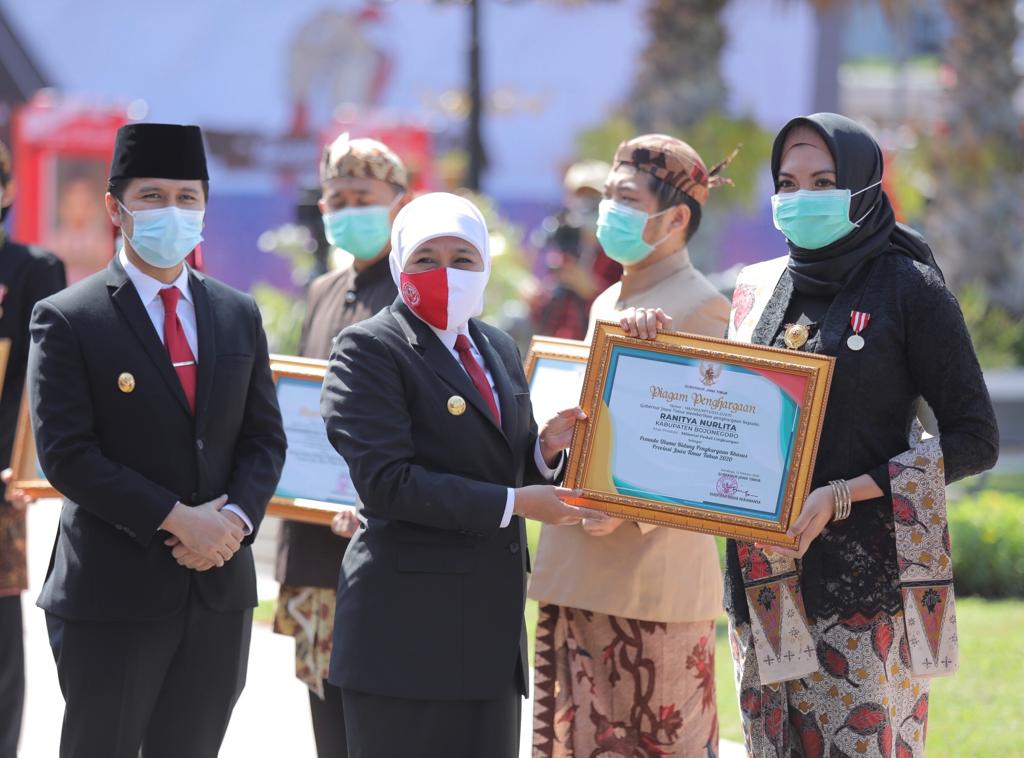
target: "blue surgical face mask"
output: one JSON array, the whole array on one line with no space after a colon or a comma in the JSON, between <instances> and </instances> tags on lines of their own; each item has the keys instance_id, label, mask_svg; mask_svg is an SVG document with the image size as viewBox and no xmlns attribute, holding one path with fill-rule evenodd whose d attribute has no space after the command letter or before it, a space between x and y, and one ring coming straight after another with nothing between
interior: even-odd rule
<instances>
[{"instance_id":1,"label":"blue surgical face mask","mask_svg":"<svg viewBox=\"0 0 1024 758\"><path fill-rule=\"evenodd\" d=\"M122 210L133 218L132 234L129 239L132 249L147 263L158 268L173 268L181 263L190 252L203 240L202 234L204 210L188 210L173 206L149 210L130 211L121 203Z\"/></svg>"},{"instance_id":2,"label":"blue surgical face mask","mask_svg":"<svg viewBox=\"0 0 1024 758\"><path fill-rule=\"evenodd\" d=\"M346 208L326 213L322 216L327 241L332 245L346 251L359 260L370 260L382 251L389 240L391 223L390 212L396 202L401 198L401 194L389 205L377 205L361 207Z\"/></svg>"},{"instance_id":3,"label":"blue surgical face mask","mask_svg":"<svg viewBox=\"0 0 1024 758\"><path fill-rule=\"evenodd\" d=\"M786 193L778 193L772 196L772 209L774 226L783 233L790 242L802 249L815 250L823 248L846 236L859 226L870 210L856 222L850 221L850 210L852 197L881 184L881 180L855 193L847 189L823 190L802 190Z\"/></svg>"},{"instance_id":4,"label":"blue surgical face mask","mask_svg":"<svg viewBox=\"0 0 1024 758\"><path fill-rule=\"evenodd\" d=\"M642 239L647 220L665 214L669 209L652 215L606 198L600 202L598 215L596 236L606 254L612 259L624 265L630 265L638 263L648 256L671 232L653 245Z\"/></svg>"}]
</instances>

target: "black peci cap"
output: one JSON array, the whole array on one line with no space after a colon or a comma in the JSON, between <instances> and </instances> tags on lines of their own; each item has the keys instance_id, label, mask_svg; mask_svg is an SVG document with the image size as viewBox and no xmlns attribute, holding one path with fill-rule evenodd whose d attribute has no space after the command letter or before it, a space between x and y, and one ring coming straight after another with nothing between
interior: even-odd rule
<instances>
[{"instance_id":1,"label":"black peci cap","mask_svg":"<svg viewBox=\"0 0 1024 758\"><path fill-rule=\"evenodd\" d=\"M192 179L209 180L201 128L197 126L148 123L136 123L122 126L117 133L109 179L136 178Z\"/></svg>"}]
</instances>

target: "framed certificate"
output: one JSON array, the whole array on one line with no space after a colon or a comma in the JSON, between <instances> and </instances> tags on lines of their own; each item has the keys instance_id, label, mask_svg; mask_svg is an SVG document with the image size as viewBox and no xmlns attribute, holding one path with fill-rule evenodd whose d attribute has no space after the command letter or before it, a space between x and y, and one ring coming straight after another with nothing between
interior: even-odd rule
<instances>
[{"instance_id":1,"label":"framed certificate","mask_svg":"<svg viewBox=\"0 0 1024 758\"><path fill-rule=\"evenodd\" d=\"M769 544L797 546L785 533L799 513L809 489L834 363L829 357L679 333L661 335L654 341L631 338L614 323L598 322L584 384L582 406L589 419L576 425L564 485L582 490L583 505L630 519Z\"/></svg>"},{"instance_id":2,"label":"framed certificate","mask_svg":"<svg viewBox=\"0 0 1024 758\"><path fill-rule=\"evenodd\" d=\"M57 497L59 494L46 479L38 461L30 416L27 386L22 394L16 428L11 460L12 478L7 490L21 489L29 496L35 498Z\"/></svg>"},{"instance_id":3,"label":"framed certificate","mask_svg":"<svg viewBox=\"0 0 1024 758\"><path fill-rule=\"evenodd\" d=\"M327 361L276 355L271 355L271 366L287 439L287 453L281 478L267 511L268 515L310 523L329 525L339 510L355 508L357 497L345 461L330 444L320 412L320 393L327 366Z\"/></svg>"},{"instance_id":4,"label":"framed certificate","mask_svg":"<svg viewBox=\"0 0 1024 758\"><path fill-rule=\"evenodd\" d=\"M539 336L532 338L524 365L524 371L529 384L532 407L537 425L541 426L553 417L557 412L570 408L579 403L585 375L590 346L586 342Z\"/></svg>"}]
</instances>

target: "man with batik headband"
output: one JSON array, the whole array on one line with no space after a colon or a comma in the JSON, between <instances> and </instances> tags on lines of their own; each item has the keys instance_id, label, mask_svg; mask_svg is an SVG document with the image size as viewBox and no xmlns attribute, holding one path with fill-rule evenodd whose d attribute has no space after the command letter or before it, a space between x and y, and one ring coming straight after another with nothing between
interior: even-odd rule
<instances>
[{"instance_id":1,"label":"man with batik headband","mask_svg":"<svg viewBox=\"0 0 1024 758\"><path fill-rule=\"evenodd\" d=\"M394 301L398 293L388 266L391 226L396 214L409 200L407 171L399 157L384 144L372 139L350 139L346 132L325 149L320 169L322 196L319 202L327 240L352 258L339 268L316 279L310 286L299 351L303 357L329 359L335 336L346 327L368 318ZM336 590L342 557L358 523L353 512L343 511L330 528L296 522L283 523L278 546L277 578L281 586L274 631L296 637L296 675L308 685L313 727L320 758L346 756L346 736L340 689L326 681L331 649Z\"/></svg>"},{"instance_id":2,"label":"man with batik headband","mask_svg":"<svg viewBox=\"0 0 1024 758\"><path fill-rule=\"evenodd\" d=\"M718 727L714 683L715 618L722 613L722 581L716 547L712 536L602 516L591 516L577 526L543 527L529 595L540 602L535 685L535 756L589 755L592 751L641 748L646 752L705 757L717 753ZM686 243L696 233L710 189L728 181L717 176L732 156L710 170L689 144L667 135L644 135L622 143L616 152L599 209L597 236L608 256L624 265L622 279L596 298L590 312L590 335L597 320L618 320L651 307L650 320L632 318L634 336L655 335L660 328L724 337L730 304L691 263ZM628 645L643 665L627 670L615 663ZM630 734L632 748L609 741L608 733ZM585 659L575 654L577 646L596 653Z\"/></svg>"},{"instance_id":3,"label":"man with batik headband","mask_svg":"<svg viewBox=\"0 0 1024 758\"><path fill-rule=\"evenodd\" d=\"M63 288L65 281L64 266L54 254L38 248L19 244L7 238L2 224L14 200L15 188L10 157L5 145L0 141L0 342L8 342L6 366L0 366L0 469L10 460L24 384L29 341L28 323L32 308L37 301ZM11 491L9 503L0 495L0 758L16 758L24 699L24 666L21 594L27 587L25 512L26 499L19 491ZM11 473L8 469L3 475L5 485Z\"/></svg>"}]
</instances>

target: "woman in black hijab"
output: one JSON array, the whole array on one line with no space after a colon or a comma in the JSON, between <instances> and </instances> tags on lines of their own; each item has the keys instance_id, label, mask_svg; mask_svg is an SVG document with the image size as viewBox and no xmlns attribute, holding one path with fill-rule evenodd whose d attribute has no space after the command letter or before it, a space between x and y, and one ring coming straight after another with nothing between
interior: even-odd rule
<instances>
[{"instance_id":1,"label":"woman in black hijab","mask_svg":"<svg viewBox=\"0 0 1024 758\"><path fill-rule=\"evenodd\" d=\"M795 551L728 541L726 592L747 748L752 755L805 756L871 754L923 756L929 676L956 671L956 636L943 484L992 467L997 457L998 435L988 393L958 303L945 285L928 245L916 231L897 223L882 183L883 159L879 145L862 126L840 115L824 113L792 120L777 136L772 153L774 222L789 242L789 256L746 268L738 281L730 327L731 339L834 356L836 363L810 494L790 534L800 541ZM942 436L922 443L910 440L920 398L933 408Z\"/></svg>"}]
</instances>

